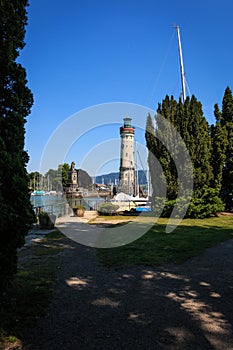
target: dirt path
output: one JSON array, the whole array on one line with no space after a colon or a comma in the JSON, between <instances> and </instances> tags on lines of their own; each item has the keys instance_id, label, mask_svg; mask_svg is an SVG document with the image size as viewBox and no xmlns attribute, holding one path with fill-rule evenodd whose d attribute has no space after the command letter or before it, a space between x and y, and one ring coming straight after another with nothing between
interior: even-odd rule
<instances>
[{"instance_id":1,"label":"dirt path","mask_svg":"<svg viewBox=\"0 0 233 350\"><path fill-rule=\"evenodd\" d=\"M217 247L210 249L200 257L191 259L185 263L177 266L169 265L158 268L154 268L143 266L116 270L106 268L100 264L96 256L96 250L92 248L83 246L66 238L64 242L67 246L61 256L60 264L54 296L46 317L40 320L38 326L23 336L23 350L45 350L120 349L215 349L228 350L233 349L233 305L232 301L233 293L233 240L225 242Z\"/></svg>"}]
</instances>

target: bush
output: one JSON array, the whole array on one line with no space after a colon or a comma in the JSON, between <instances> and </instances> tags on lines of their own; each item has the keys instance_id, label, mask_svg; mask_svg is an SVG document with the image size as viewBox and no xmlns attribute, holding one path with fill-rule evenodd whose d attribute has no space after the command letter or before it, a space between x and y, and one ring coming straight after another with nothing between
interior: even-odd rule
<instances>
[{"instance_id":1,"label":"bush","mask_svg":"<svg viewBox=\"0 0 233 350\"><path fill-rule=\"evenodd\" d=\"M120 207L117 205L115 205L111 203L104 203L100 205L98 210L98 214L101 215L115 215L117 213L117 209Z\"/></svg>"},{"instance_id":2,"label":"bush","mask_svg":"<svg viewBox=\"0 0 233 350\"><path fill-rule=\"evenodd\" d=\"M168 200L165 198L159 197L155 197L153 209L154 214L159 217L170 217L171 214L176 201L174 200ZM162 212L161 213L161 208L163 208Z\"/></svg>"},{"instance_id":3,"label":"bush","mask_svg":"<svg viewBox=\"0 0 233 350\"><path fill-rule=\"evenodd\" d=\"M212 215L216 215L217 212L220 212L224 210L224 205L222 201L218 196L218 191L212 188L206 188L201 198L192 198L190 205L187 212L187 217L194 218L204 218L209 217Z\"/></svg>"},{"instance_id":4,"label":"bush","mask_svg":"<svg viewBox=\"0 0 233 350\"><path fill-rule=\"evenodd\" d=\"M80 210L86 210L86 206L80 205L73 207L73 209Z\"/></svg>"},{"instance_id":5,"label":"bush","mask_svg":"<svg viewBox=\"0 0 233 350\"><path fill-rule=\"evenodd\" d=\"M48 228L52 228L54 227L54 223L56 219L56 216L52 214L50 214L44 211L43 211L39 213L39 216L38 214L40 228L46 228L44 229Z\"/></svg>"},{"instance_id":6,"label":"bush","mask_svg":"<svg viewBox=\"0 0 233 350\"><path fill-rule=\"evenodd\" d=\"M212 215L216 215L217 212L224 210L224 204L218 196L218 190L211 188L204 188L201 197L192 197L188 208L185 215L186 218L200 218L200 219L208 217ZM163 206L162 214L159 216L164 217L170 217L172 212L175 205L176 204L177 213L177 217L182 217L184 206L187 202L188 197L181 197L177 199L172 200L168 200L160 197L156 197L153 210L155 215L159 215Z\"/></svg>"}]
</instances>

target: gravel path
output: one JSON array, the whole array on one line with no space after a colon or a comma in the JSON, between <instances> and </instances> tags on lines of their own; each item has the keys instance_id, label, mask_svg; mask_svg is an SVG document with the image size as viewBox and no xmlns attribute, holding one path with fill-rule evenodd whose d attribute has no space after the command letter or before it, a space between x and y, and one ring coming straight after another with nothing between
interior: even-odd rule
<instances>
[{"instance_id":1,"label":"gravel path","mask_svg":"<svg viewBox=\"0 0 233 350\"><path fill-rule=\"evenodd\" d=\"M233 334L232 330L233 320L233 240L227 241L216 247L208 250L202 256L191 259L180 265L169 265L153 268L144 266L114 270L106 268L100 264L96 256L96 250L79 244L65 238L64 242L67 246L61 255L61 262L53 297L47 316L39 321L38 326L25 335L23 341L23 350L43 350L130 349L219 349L224 350L233 349Z\"/></svg>"}]
</instances>

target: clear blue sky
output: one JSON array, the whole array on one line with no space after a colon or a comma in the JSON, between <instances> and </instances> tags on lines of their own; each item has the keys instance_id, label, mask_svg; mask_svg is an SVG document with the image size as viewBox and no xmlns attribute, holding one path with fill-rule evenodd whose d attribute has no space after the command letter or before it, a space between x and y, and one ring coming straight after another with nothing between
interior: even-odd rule
<instances>
[{"instance_id":1,"label":"clear blue sky","mask_svg":"<svg viewBox=\"0 0 233 350\"><path fill-rule=\"evenodd\" d=\"M178 98L181 90L176 32L173 27L174 22L180 26L186 77L191 92L202 102L205 115L210 124L214 122L213 107L215 103L221 104L224 91L228 84L233 89L233 49L232 45L233 31L232 19L233 7L233 0L70 0L30 0L29 15L26 37L26 46L21 53L20 60L27 70L29 86L33 92L35 101L26 126L26 148L30 154L29 171L40 170L40 159L45 146L55 129L72 115L81 110L99 104L113 102L123 102L139 104L154 109L167 93ZM91 135L92 141L90 146L90 139L83 137L78 146L78 151L68 152L65 161L69 162L75 160L77 167L82 164L84 155L93 147L93 141L101 135L101 140L119 137L118 126L107 130L96 128ZM117 165L113 164L108 170L117 171ZM118 124L125 115L119 115Z\"/></svg>"}]
</instances>

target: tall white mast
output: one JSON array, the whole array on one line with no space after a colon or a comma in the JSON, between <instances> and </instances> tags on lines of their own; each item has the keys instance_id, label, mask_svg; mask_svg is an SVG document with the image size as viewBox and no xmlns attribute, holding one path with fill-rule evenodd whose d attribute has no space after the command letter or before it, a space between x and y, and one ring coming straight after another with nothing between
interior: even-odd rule
<instances>
[{"instance_id":1,"label":"tall white mast","mask_svg":"<svg viewBox=\"0 0 233 350\"><path fill-rule=\"evenodd\" d=\"M185 80L184 66L183 61L182 49L181 44L180 31L180 27L177 25L173 26L176 28L177 32L178 44L179 52L180 70L181 77L182 91L182 98L183 102L185 101L186 97Z\"/></svg>"}]
</instances>

